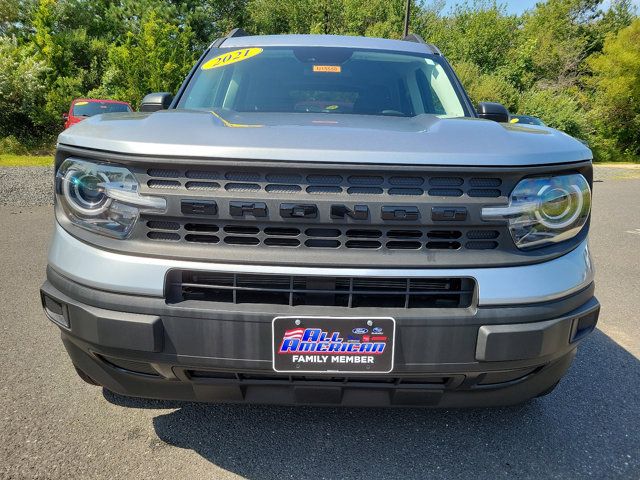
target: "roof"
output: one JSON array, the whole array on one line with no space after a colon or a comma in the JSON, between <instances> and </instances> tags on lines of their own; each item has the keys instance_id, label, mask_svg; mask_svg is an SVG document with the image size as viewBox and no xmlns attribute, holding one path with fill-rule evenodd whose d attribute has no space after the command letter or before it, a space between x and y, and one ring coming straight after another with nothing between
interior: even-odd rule
<instances>
[{"instance_id":1,"label":"roof","mask_svg":"<svg viewBox=\"0 0 640 480\"><path fill-rule=\"evenodd\" d=\"M273 46L281 46L288 47L299 46L322 47L339 47L396 51L419 53L439 54L436 48L431 45L419 42L354 36L322 35L309 35L293 34L291 35L265 35L229 37L225 38L218 46L224 48L268 47Z\"/></svg>"},{"instance_id":2,"label":"roof","mask_svg":"<svg viewBox=\"0 0 640 480\"><path fill-rule=\"evenodd\" d=\"M73 99L72 103L76 103L82 101L86 102L99 103L97 102L104 103L113 103L124 104L129 105L129 103L125 101L123 101L108 99L91 98L87 97L81 97Z\"/></svg>"}]
</instances>

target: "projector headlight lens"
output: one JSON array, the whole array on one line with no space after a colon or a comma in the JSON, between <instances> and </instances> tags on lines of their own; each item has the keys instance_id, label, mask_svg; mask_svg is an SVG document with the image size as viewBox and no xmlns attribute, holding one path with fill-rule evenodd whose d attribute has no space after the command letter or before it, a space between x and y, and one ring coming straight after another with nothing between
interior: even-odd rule
<instances>
[{"instance_id":1,"label":"projector headlight lens","mask_svg":"<svg viewBox=\"0 0 640 480\"><path fill-rule=\"evenodd\" d=\"M542 246L567 240L577 235L588 220L591 204L591 192L587 180L579 173L546 177L526 178L519 182L511 194L509 206L491 207L483 207L482 214L483 220L507 220L511 235L518 248L523 249Z\"/></svg>"},{"instance_id":2,"label":"projector headlight lens","mask_svg":"<svg viewBox=\"0 0 640 480\"><path fill-rule=\"evenodd\" d=\"M70 158L63 162L56 174L56 196L69 220L80 227L105 235L122 239L130 234L141 212L146 211L162 212L166 207L166 200L158 197L143 196L139 195L139 185L133 174L126 168L118 165L97 163Z\"/></svg>"}]
</instances>

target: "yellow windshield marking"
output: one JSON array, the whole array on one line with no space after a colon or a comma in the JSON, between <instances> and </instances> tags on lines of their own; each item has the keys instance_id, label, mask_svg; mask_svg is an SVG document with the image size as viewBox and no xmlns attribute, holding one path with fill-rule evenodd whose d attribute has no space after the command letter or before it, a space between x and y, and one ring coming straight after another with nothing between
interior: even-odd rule
<instances>
[{"instance_id":1,"label":"yellow windshield marking","mask_svg":"<svg viewBox=\"0 0 640 480\"><path fill-rule=\"evenodd\" d=\"M222 54L206 62L201 68L203 70L207 70L216 68L243 61L260 54L264 50L261 48L246 48Z\"/></svg>"},{"instance_id":2,"label":"yellow windshield marking","mask_svg":"<svg viewBox=\"0 0 640 480\"><path fill-rule=\"evenodd\" d=\"M255 128L262 127L265 125L255 124L240 124L228 122L228 121L214 111L211 111L211 115L212 114L222 122L226 127L235 128Z\"/></svg>"}]
</instances>

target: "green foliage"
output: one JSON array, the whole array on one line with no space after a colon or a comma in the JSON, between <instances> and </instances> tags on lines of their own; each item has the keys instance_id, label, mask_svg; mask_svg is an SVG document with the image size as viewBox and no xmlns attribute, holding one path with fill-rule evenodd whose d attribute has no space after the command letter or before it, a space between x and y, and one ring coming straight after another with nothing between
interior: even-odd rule
<instances>
[{"instance_id":1,"label":"green foliage","mask_svg":"<svg viewBox=\"0 0 640 480\"><path fill-rule=\"evenodd\" d=\"M183 28L165 22L153 11L141 20L139 32L127 33L123 44L109 48L105 72L100 87L91 91L90 96L102 96L127 101L136 107L145 94L154 91L175 91L196 59L197 52L191 51L190 44L193 34L189 27Z\"/></svg>"},{"instance_id":2,"label":"green foliage","mask_svg":"<svg viewBox=\"0 0 640 480\"><path fill-rule=\"evenodd\" d=\"M418 20L418 32L441 49L451 62L471 62L478 66L482 73L493 73L500 67L507 64L508 55L515 46L518 38L517 29L519 22L518 17L506 15L503 7L497 6L495 2L487 0L475 0L458 4L450 15L444 17L440 14L434 14L434 10L425 10Z\"/></svg>"},{"instance_id":3,"label":"green foliage","mask_svg":"<svg viewBox=\"0 0 640 480\"><path fill-rule=\"evenodd\" d=\"M0 139L0 155L4 154L25 155L28 153L28 149L13 135L8 136Z\"/></svg>"},{"instance_id":4,"label":"green foliage","mask_svg":"<svg viewBox=\"0 0 640 480\"><path fill-rule=\"evenodd\" d=\"M606 38L603 53L594 55L588 62L594 74L590 82L594 87L594 108L590 117L604 135L604 139L615 139L615 143L602 143L598 145L604 157L611 158L617 151L627 155L640 156L640 19L636 19L633 24Z\"/></svg>"},{"instance_id":5,"label":"green foliage","mask_svg":"<svg viewBox=\"0 0 640 480\"><path fill-rule=\"evenodd\" d=\"M48 90L45 81L47 68L44 62L37 60L26 51L19 47L15 38L0 37L0 138L12 135L20 137L28 135L31 130L37 133L38 119L42 114L44 106L42 100Z\"/></svg>"},{"instance_id":6,"label":"green foliage","mask_svg":"<svg viewBox=\"0 0 640 480\"><path fill-rule=\"evenodd\" d=\"M391 38L400 38L402 34L405 0L299 0L293 1L271 0L250 0L248 5L249 19L253 31L264 34L299 33L358 35Z\"/></svg>"},{"instance_id":7,"label":"green foliage","mask_svg":"<svg viewBox=\"0 0 640 480\"><path fill-rule=\"evenodd\" d=\"M462 62L453 65L455 70L474 104L484 101L493 101L501 103L511 111L516 111L518 106L519 90L506 78L498 74L486 73L482 73L480 67L474 63L470 62Z\"/></svg>"},{"instance_id":8,"label":"green foliage","mask_svg":"<svg viewBox=\"0 0 640 480\"><path fill-rule=\"evenodd\" d=\"M562 90L544 89L533 89L521 95L518 111L541 118L550 126L563 131L575 137L584 139L585 135L585 113L580 107L575 98L570 94Z\"/></svg>"},{"instance_id":9,"label":"green foliage","mask_svg":"<svg viewBox=\"0 0 640 480\"><path fill-rule=\"evenodd\" d=\"M92 96L126 100L136 107L145 94L154 91L176 91L194 61L212 40L238 25L253 33L321 33L401 38L406 0L0 0L0 131L1 147L7 150L40 149L62 129L61 115L76 96ZM412 0L412 30L438 46L454 66L473 101L499 101L515 113L539 116L548 124L580 138L587 139L600 159L634 158L640 155L640 54L639 22L632 0L609 0L582 0L548 0L539 2L534 9L520 16L508 15L500 0L462 0L452 9L445 12L445 0Z\"/></svg>"}]
</instances>

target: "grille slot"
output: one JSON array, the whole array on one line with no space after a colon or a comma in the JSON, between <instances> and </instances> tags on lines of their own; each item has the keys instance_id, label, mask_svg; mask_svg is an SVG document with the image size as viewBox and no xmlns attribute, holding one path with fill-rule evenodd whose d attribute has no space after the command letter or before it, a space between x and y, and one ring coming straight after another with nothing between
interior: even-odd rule
<instances>
[{"instance_id":1,"label":"grille slot","mask_svg":"<svg viewBox=\"0 0 640 480\"><path fill-rule=\"evenodd\" d=\"M266 186L265 190L270 193L296 193L302 190L299 185L288 185L270 184Z\"/></svg>"},{"instance_id":2,"label":"grille slot","mask_svg":"<svg viewBox=\"0 0 640 480\"><path fill-rule=\"evenodd\" d=\"M381 185L384 181L383 177L379 176L350 176L348 179L349 183L353 185L365 185L369 186L373 185L374 186Z\"/></svg>"},{"instance_id":3,"label":"grille slot","mask_svg":"<svg viewBox=\"0 0 640 480\"><path fill-rule=\"evenodd\" d=\"M429 185L442 187L461 186L464 182L463 178L455 177L432 177L429 181Z\"/></svg>"},{"instance_id":4,"label":"grille slot","mask_svg":"<svg viewBox=\"0 0 640 480\"><path fill-rule=\"evenodd\" d=\"M460 189L448 188L433 188L428 191L429 196L453 197L459 197L463 195L463 191Z\"/></svg>"},{"instance_id":5,"label":"grille slot","mask_svg":"<svg viewBox=\"0 0 640 480\"><path fill-rule=\"evenodd\" d=\"M184 237L187 242L198 243L203 243L216 244L220 241L219 237L211 235L195 234L188 234Z\"/></svg>"},{"instance_id":6,"label":"grille slot","mask_svg":"<svg viewBox=\"0 0 640 480\"><path fill-rule=\"evenodd\" d=\"M477 188L468 190L468 196L473 197L495 198L501 196L501 191L498 189L480 189Z\"/></svg>"},{"instance_id":7,"label":"grille slot","mask_svg":"<svg viewBox=\"0 0 640 480\"><path fill-rule=\"evenodd\" d=\"M244 192L259 191L261 188L259 184L255 183L228 183L224 186L226 190L232 192Z\"/></svg>"},{"instance_id":8,"label":"grille slot","mask_svg":"<svg viewBox=\"0 0 640 480\"><path fill-rule=\"evenodd\" d=\"M188 231L203 232L218 232L219 228L217 225L207 224L187 223L184 228ZM150 222L147 224L151 223L153 222Z\"/></svg>"},{"instance_id":9,"label":"grille slot","mask_svg":"<svg viewBox=\"0 0 640 480\"><path fill-rule=\"evenodd\" d=\"M387 249L394 250L417 250L422 247L422 243L417 241L389 241L386 245Z\"/></svg>"},{"instance_id":10,"label":"grille slot","mask_svg":"<svg viewBox=\"0 0 640 480\"><path fill-rule=\"evenodd\" d=\"M191 300L239 304L261 304L299 306L304 305L331 306L349 308L465 308L471 305L475 288L475 280L466 278L432 278L424 279L361 277L324 277L200 272L194 271L174 270L168 275L167 282L168 302L175 303Z\"/></svg>"},{"instance_id":11,"label":"grille slot","mask_svg":"<svg viewBox=\"0 0 640 480\"><path fill-rule=\"evenodd\" d=\"M181 237L178 233L164 232L156 231L152 231L147 233L147 237L152 240L163 241L179 241Z\"/></svg>"},{"instance_id":12,"label":"grille slot","mask_svg":"<svg viewBox=\"0 0 640 480\"><path fill-rule=\"evenodd\" d=\"M210 180L219 179L220 175L217 171L212 171L188 170L185 174L186 177L192 179L197 179Z\"/></svg>"},{"instance_id":13,"label":"grille slot","mask_svg":"<svg viewBox=\"0 0 640 480\"><path fill-rule=\"evenodd\" d=\"M423 185L425 181L423 177L405 176L392 176L389 180L390 185L405 186L419 186Z\"/></svg>"},{"instance_id":14,"label":"grille slot","mask_svg":"<svg viewBox=\"0 0 640 480\"><path fill-rule=\"evenodd\" d=\"M192 181L190 181L185 184L186 190L216 190L220 188L220 184L216 182Z\"/></svg>"},{"instance_id":15,"label":"grille slot","mask_svg":"<svg viewBox=\"0 0 640 480\"><path fill-rule=\"evenodd\" d=\"M382 195L384 192L382 188L378 187L351 187L347 189L347 193L351 195Z\"/></svg>"},{"instance_id":16,"label":"grille slot","mask_svg":"<svg viewBox=\"0 0 640 480\"><path fill-rule=\"evenodd\" d=\"M420 188L390 188L388 191L389 195L396 196L419 196L424 194L424 190Z\"/></svg>"},{"instance_id":17,"label":"grille slot","mask_svg":"<svg viewBox=\"0 0 640 480\"><path fill-rule=\"evenodd\" d=\"M346 248L374 249L381 248L382 244L378 241L360 240L350 240L345 243Z\"/></svg>"},{"instance_id":18,"label":"grille slot","mask_svg":"<svg viewBox=\"0 0 640 480\"><path fill-rule=\"evenodd\" d=\"M259 181L261 177L259 173L249 172L227 172L225 175L226 180L230 180L244 182Z\"/></svg>"},{"instance_id":19,"label":"grille slot","mask_svg":"<svg viewBox=\"0 0 640 480\"><path fill-rule=\"evenodd\" d=\"M146 173L151 177L155 177L168 178L177 177L179 176L179 172L178 170L170 169L150 169Z\"/></svg>"},{"instance_id":20,"label":"grille slot","mask_svg":"<svg viewBox=\"0 0 640 480\"><path fill-rule=\"evenodd\" d=\"M306 190L307 193L312 194L331 194L333 193L338 194L342 192L342 188L338 186L309 186Z\"/></svg>"},{"instance_id":21,"label":"grille slot","mask_svg":"<svg viewBox=\"0 0 640 480\"><path fill-rule=\"evenodd\" d=\"M487 178L481 177L483 178L471 178L468 183L473 187L498 187L502 185L502 180L499 178Z\"/></svg>"},{"instance_id":22,"label":"grille slot","mask_svg":"<svg viewBox=\"0 0 640 480\"><path fill-rule=\"evenodd\" d=\"M357 238L378 238L382 236L382 232L379 230L352 229L346 231L346 237Z\"/></svg>"},{"instance_id":23,"label":"grille slot","mask_svg":"<svg viewBox=\"0 0 640 480\"><path fill-rule=\"evenodd\" d=\"M179 181L171 180L160 180L152 179L147 182L147 187L154 189L175 189L180 188L181 184Z\"/></svg>"},{"instance_id":24,"label":"grille slot","mask_svg":"<svg viewBox=\"0 0 640 480\"><path fill-rule=\"evenodd\" d=\"M472 230L466 233L466 237L469 239L495 239L499 237L499 232L494 230Z\"/></svg>"},{"instance_id":25,"label":"grille slot","mask_svg":"<svg viewBox=\"0 0 640 480\"><path fill-rule=\"evenodd\" d=\"M387 232L387 237L392 238L404 239L405 238L420 238L424 234L419 230L392 230Z\"/></svg>"},{"instance_id":26,"label":"grille slot","mask_svg":"<svg viewBox=\"0 0 640 480\"><path fill-rule=\"evenodd\" d=\"M273 238L268 238L264 240L264 244L268 246L279 247L296 247L300 245L300 241L296 239L292 238L280 238L277 237Z\"/></svg>"},{"instance_id":27,"label":"grille slot","mask_svg":"<svg viewBox=\"0 0 640 480\"><path fill-rule=\"evenodd\" d=\"M177 222L165 221L159 220L157 221L150 221L146 223L150 229L167 230L179 230L181 225Z\"/></svg>"},{"instance_id":28,"label":"grille slot","mask_svg":"<svg viewBox=\"0 0 640 480\"><path fill-rule=\"evenodd\" d=\"M340 241L336 240L310 239L305 241L305 246L313 248L336 248L340 247Z\"/></svg>"}]
</instances>

